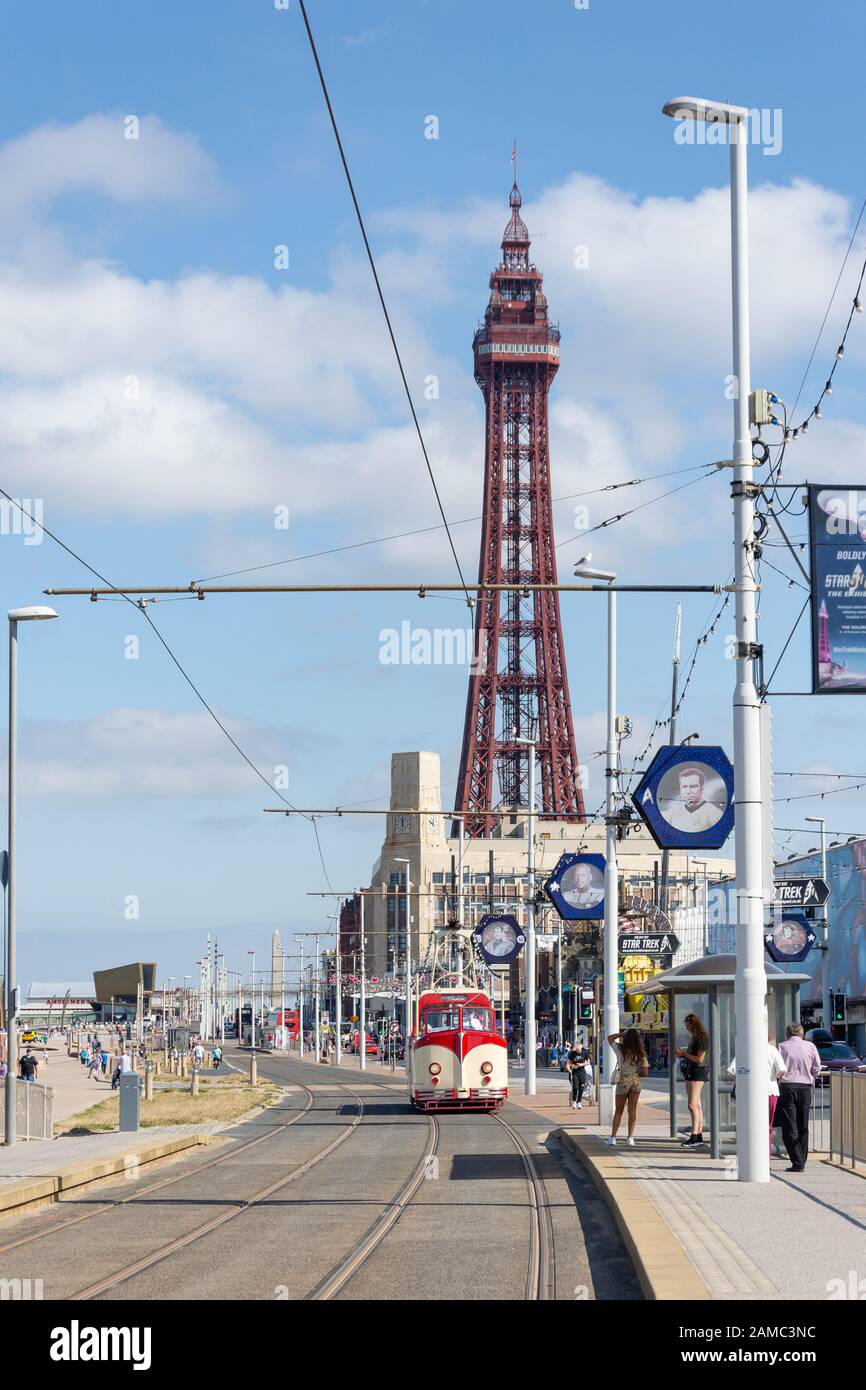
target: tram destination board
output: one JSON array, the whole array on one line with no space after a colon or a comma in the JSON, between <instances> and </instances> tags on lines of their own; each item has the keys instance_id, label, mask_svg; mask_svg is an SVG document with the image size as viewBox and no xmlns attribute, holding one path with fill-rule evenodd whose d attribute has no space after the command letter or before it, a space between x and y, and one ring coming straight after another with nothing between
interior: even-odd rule
<instances>
[{"instance_id":1,"label":"tram destination board","mask_svg":"<svg viewBox=\"0 0 866 1390\"><path fill-rule=\"evenodd\" d=\"M786 879L776 879L774 883L774 893L775 901L789 907L802 907L823 906L831 896L828 884L822 879L801 877Z\"/></svg>"}]
</instances>

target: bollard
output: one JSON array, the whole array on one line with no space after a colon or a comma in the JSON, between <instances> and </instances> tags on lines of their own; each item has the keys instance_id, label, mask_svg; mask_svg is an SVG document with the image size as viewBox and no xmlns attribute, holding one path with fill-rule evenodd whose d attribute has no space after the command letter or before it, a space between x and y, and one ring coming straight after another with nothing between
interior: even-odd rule
<instances>
[{"instance_id":1,"label":"bollard","mask_svg":"<svg viewBox=\"0 0 866 1390\"><path fill-rule=\"evenodd\" d=\"M187 1075L187 1059L186 1054L181 1054L179 1061L180 1069L180 1076L185 1079Z\"/></svg>"},{"instance_id":2,"label":"bollard","mask_svg":"<svg viewBox=\"0 0 866 1390\"><path fill-rule=\"evenodd\" d=\"M191 1078L191 1096L198 1096L199 1092L199 1072L198 1068L194 1066L192 1069Z\"/></svg>"},{"instance_id":3,"label":"bollard","mask_svg":"<svg viewBox=\"0 0 866 1390\"><path fill-rule=\"evenodd\" d=\"M249 1082L252 1087L257 1086L257 1058L255 1053L253 1052L250 1057L249 1076Z\"/></svg>"},{"instance_id":4,"label":"bollard","mask_svg":"<svg viewBox=\"0 0 866 1390\"><path fill-rule=\"evenodd\" d=\"M153 1098L153 1065L148 1062L145 1067L144 1088L144 1097L145 1101L151 1101Z\"/></svg>"}]
</instances>

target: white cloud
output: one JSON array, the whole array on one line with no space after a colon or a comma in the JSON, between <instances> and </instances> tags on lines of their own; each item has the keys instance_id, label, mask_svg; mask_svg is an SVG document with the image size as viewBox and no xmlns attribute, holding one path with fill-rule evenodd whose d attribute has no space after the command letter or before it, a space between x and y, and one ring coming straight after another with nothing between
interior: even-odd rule
<instances>
[{"instance_id":1,"label":"white cloud","mask_svg":"<svg viewBox=\"0 0 866 1390\"><path fill-rule=\"evenodd\" d=\"M124 113L94 114L68 126L45 125L4 143L0 149L0 214L5 225L34 214L68 193L86 191L124 203L139 203L156 199L198 199L216 192L215 165L193 137L167 128L154 114L139 117L136 138L127 138L126 131L136 132Z\"/></svg>"},{"instance_id":2,"label":"white cloud","mask_svg":"<svg viewBox=\"0 0 866 1390\"><path fill-rule=\"evenodd\" d=\"M231 797L255 795L255 776L205 712L171 713L156 708L116 708L87 719L27 721L22 728L21 794L37 798L88 802L109 799ZM322 736L308 731L264 725L220 713L224 725L266 776L274 777L277 765L289 765L291 778L292 750L299 745L323 744ZM261 794L267 799L268 791L261 783Z\"/></svg>"}]
</instances>

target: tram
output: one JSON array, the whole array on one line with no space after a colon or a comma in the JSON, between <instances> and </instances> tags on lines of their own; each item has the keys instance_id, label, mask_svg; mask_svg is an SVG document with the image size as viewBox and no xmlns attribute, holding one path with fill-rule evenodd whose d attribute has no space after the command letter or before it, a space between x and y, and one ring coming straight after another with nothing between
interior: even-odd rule
<instances>
[{"instance_id":1,"label":"tram","mask_svg":"<svg viewBox=\"0 0 866 1390\"><path fill-rule=\"evenodd\" d=\"M489 995L473 987L461 988L440 987L421 993L417 1001L417 1023L408 1044L407 1077L409 1100L413 1108L424 1110L499 1110L508 1096L507 1044L495 1030L495 1014Z\"/></svg>"}]
</instances>

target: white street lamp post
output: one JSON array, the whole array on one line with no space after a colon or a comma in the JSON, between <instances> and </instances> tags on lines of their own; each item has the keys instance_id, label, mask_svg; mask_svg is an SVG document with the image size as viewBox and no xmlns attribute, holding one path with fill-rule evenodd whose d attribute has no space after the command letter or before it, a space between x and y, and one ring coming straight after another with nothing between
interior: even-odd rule
<instances>
[{"instance_id":1,"label":"white street lamp post","mask_svg":"<svg viewBox=\"0 0 866 1390\"><path fill-rule=\"evenodd\" d=\"M618 975L618 873L616 827L614 822L618 771L618 752L616 732L617 671L617 608L614 584L617 576L615 572L589 567L582 560L574 568L575 577L608 582L608 644L606 774L606 838L603 949L603 980L604 988L599 1055L602 1059L602 1083L599 1087L599 1120L603 1125L612 1121L614 1109L614 1074L618 1061L617 1054L606 1039L619 1032Z\"/></svg>"},{"instance_id":2,"label":"white street lamp post","mask_svg":"<svg viewBox=\"0 0 866 1390\"><path fill-rule=\"evenodd\" d=\"M7 942L6 963L7 1074L5 1084L5 1141L8 1146L16 1142L16 1084L18 1059L17 1036L18 990L17 983L16 885L16 794L17 752L17 632L18 622L54 619L59 615L46 605L9 610L8 769L8 866L6 932Z\"/></svg>"},{"instance_id":3,"label":"white street lamp post","mask_svg":"<svg viewBox=\"0 0 866 1390\"><path fill-rule=\"evenodd\" d=\"M252 959L251 966L252 973L251 980L250 998L251 1020L251 1047L254 1052L256 1048L255 1003L255 950L247 950Z\"/></svg>"},{"instance_id":4,"label":"white street lamp post","mask_svg":"<svg viewBox=\"0 0 866 1390\"><path fill-rule=\"evenodd\" d=\"M730 139L731 237L734 417L733 480L736 616L736 680L733 703L735 788L735 855L738 913L734 1001L737 1033L737 1173L738 1181L768 1183L770 1178L767 1120L768 1107L767 1026L765 1017L766 975L764 963L760 705L756 688L755 663L758 656L754 543L753 455L749 421L750 367L747 190L748 108L687 97L668 102L662 110L671 117L727 125Z\"/></svg>"},{"instance_id":5,"label":"white street lamp post","mask_svg":"<svg viewBox=\"0 0 866 1390\"><path fill-rule=\"evenodd\" d=\"M404 1053L404 1064L408 1069L408 1041L412 1026L412 968L411 964L412 956L410 902L409 858L395 856L394 861L405 865L405 916L406 920L405 977L405 996Z\"/></svg>"},{"instance_id":6,"label":"white street lamp post","mask_svg":"<svg viewBox=\"0 0 866 1390\"><path fill-rule=\"evenodd\" d=\"M525 1061L524 1070L525 1094L534 1096L536 1092L536 949L535 858L534 853L535 831L536 756L536 738L519 737L514 741L528 745L529 749L527 839L527 931L526 935L524 1037Z\"/></svg>"}]
</instances>

